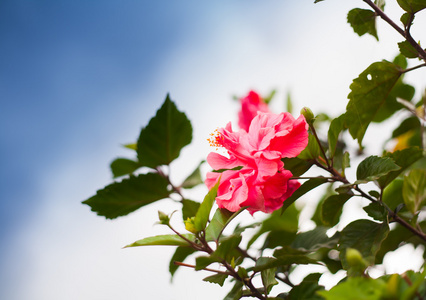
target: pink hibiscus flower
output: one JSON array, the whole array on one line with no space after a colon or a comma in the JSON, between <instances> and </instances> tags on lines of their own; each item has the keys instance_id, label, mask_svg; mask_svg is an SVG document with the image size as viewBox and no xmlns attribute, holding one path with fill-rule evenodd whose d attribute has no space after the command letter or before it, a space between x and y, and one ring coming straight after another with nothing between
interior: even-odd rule
<instances>
[{"instance_id":1,"label":"pink hibiscus flower","mask_svg":"<svg viewBox=\"0 0 426 300\"><path fill-rule=\"evenodd\" d=\"M259 113L252 121L248 131L241 130L233 133L230 122L225 128L218 129L217 135L210 139L210 145L227 149L227 156L212 152L207 156L207 161L214 170L228 169L222 173L208 172L205 184L210 188L221 178L216 201L218 205L231 211L236 211L246 205L251 213L258 211L271 212L281 207L283 203L300 185L296 180L288 181L292 175L290 171L284 169L284 163L280 160L284 157L296 157L308 144L308 126L303 116L295 119L288 113L275 114L269 113ZM240 166L241 170L230 170Z\"/></svg>"},{"instance_id":2,"label":"pink hibiscus flower","mask_svg":"<svg viewBox=\"0 0 426 300\"><path fill-rule=\"evenodd\" d=\"M251 121L257 115L258 111L263 112L269 112L269 109L267 105L257 93L251 90L246 97L240 99L241 109L238 114L238 126L248 132Z\"/></svg>"}]
</instances>

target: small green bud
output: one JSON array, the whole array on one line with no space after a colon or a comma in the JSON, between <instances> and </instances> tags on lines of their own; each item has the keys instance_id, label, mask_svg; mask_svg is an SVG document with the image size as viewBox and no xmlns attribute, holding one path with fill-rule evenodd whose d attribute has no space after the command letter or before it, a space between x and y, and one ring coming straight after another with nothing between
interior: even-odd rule
<instances>
[{"instance_id":1,"label":"small green bud","mask_svg":"<svg viewBox=\"0 0 426 300\"><path fill-rule=\"evenodd\" d=\"M159 221L158 223L161 224L168 225L170 220L170 217L166 214L164 212L158 211Z\"/></svg>"},{"instance_id":2,"label":"small green bud","mask_svg":"<svg viewBox=\"0 0 426 300\"><path fill-rule=\"evenodd\" d=\"M302 108L300 113L305 117L306 121L310 124L312 123L314 119L314 115L312 111L307 107L304 107Z\"/></svg>"},{"instance_id":3,"label":"small green bud","mask_svg":"<svg viewBox=\"0 0 426 300\"><path fill-rule=\"evenodd\" d=\"M186 218L188 219L184 221L185 227L186 230L192 233L197 233L197 230L196 230L194 222L195 218L196 217L191 217L193 218Z\"/></svg>"},{"instance_id":4,"label":"small green bud","mask_svg":"<svg viewBox=\"0 0 426 300\"><path fill-rule=\"evenodd\" d=\"M351 248L347 248L346 251L346 259L349 266L348 273L349 276L359 276L363 274L368 265L368 264L363 258L361 253L356 249Z\"/></svg>"}]
</instances>

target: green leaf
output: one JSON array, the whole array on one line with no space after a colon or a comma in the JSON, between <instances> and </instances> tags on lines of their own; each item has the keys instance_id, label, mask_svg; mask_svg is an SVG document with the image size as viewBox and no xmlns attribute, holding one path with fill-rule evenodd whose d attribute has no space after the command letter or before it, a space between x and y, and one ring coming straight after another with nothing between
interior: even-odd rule
<instances>
[{"instance_id":1,"label":"green leaf","mask_svg":"<svg viewBox=\"0 0 426 300\"><path fill-rule=\"evenodd\" d=\"M290 291L286 299L291 300L323 300L323 298L316 293L319 291L324 290L324 287L318 284L319 277L323 274L317 273L307 275L300 284L293 287Z\"/></svg>"},{"instance_id":2,"label":"green leaf","mask_svg":"<svg viewBox=\"0 0 426 300\"><path fill-rule=\"evenodd\" d=\"M164 198L168 197L170 193L167 188L168 184L167 180L158 174L156 173L149 173L147 174L141 174L136 177L132 176L128 179L124 179L120 182L115 182L98 191L96 195L82 202L90 206L92 211L96 212L99 216L104 216L108 219L112 219L129 214L134 211L143 206Z\"/></svg>"},{"instance_id":3,"label":"green leaf","mask_svg":"<svg viewBox=\"0 0 426 300\"><path fill-rule=\"evenodd\" d=\"M410 171L410 173L406 176L404 176L403 188L402 189L404 202L408 210L414 214L416 214L420 210L422 206L426 204L426 170L419 169L415 169Z\"/></svg>"},{"instance_id":4,"label":"green leaf","mask_svg":"<svg viewBox=\"0 0 426 300\"><path fill-rule=\"evenodd\" d=\"M349 11L347 18L348 23L352 26L354 32L361 36L367 33L378 39L376 27L376 14L374 11L365 9L356 8Z\"/></svg>"},{"instance_id":5,"label":"green leaf","mask_svg":"<svg viewBox=\"0 0 426 300\"><path fill-rule=\"evenodd\" d=\"M157 245L176 246L183 246L188 247L191 245L185 240L177 235L157 235L159 236L148 237L137 241L133 243L126 246L124 247L126 248L130 247L147 246ZM195 236L192 234L182 234L183 237L190 241L195 241Z\"/></svg>"},{"instance_id":6,"label":"green leaf","mask_svg":"<svg viewBox=\"0 0 426 300\"><path fill-rule=\"evenodd\" d=\"M183 188L189 189L194 187L198 185L203 183L203 181L201 175L200 168L204 161L202 161L198 166L184 181L181 186Z\"/></svg>"},{"instance_id":7,"label":"green leaf","mask_svg":"<svg viewBox=\"0 0 426 300\"><path fill-rule=\"evenodd\" d=\"M182 213L183 219L184 221L195 216L200 206L200 203L188 199L184 199L183 201L182 199Z\"/></svg>"},{"instance_id":8,"label":"green leaf","mask_svg":"<svg viewBox=\"0 0 426 300\"><path fill-rule=\"evenodd\" d=\"M228 222L234 214L226 209L222 209L218 208L215 213L212 219L206 229L206 240L211 241L217 241L223 230L228 223Z\"/></svg>"},{"instance_id":9,"label":"green leaf","mask_svg":"<svg viewBox=\"0 0 426 300\"><path fill-rule=\"evenodd\" d=\"M169 266L169 271L172 277L174 277L173 276L179 267L179 265L177 265L174 263L175 261L179 262L183 262L187 257L195 252L195 251L193 248L189 247L177 247L177 248L170 261Z\"/></svg>"},{"instance_id":10,"label":"green leaf","mask_svg":"<svg viewBox=\"0 0 426 300\"><path fill-rule=\"evenodd\" d=\"M386 210L383 206L383 205L378 202L373 202L368 205L369 206L363 207L364 212L365 210L369 216L378 221L386 221L387 219L387 214Z\"/></svg>"},{"instance_id":11,"label":"green leaf","mask_svg":"<svg viewBox=\"0 0 426 300\"><path fill-rule=\"evenodd\" d=\"M323 203L321 211L321 218L324 224L331 227L338 223L341 215L343 206L354 194L343 193L345 194L341 194L333 195L329 196Z\"/></svg>"},{"instance_id":12,"label":"green leaf","mask_svg":"<svg viewBox=\"0 0 426 300\"><path fill-rule=\"evenodd\" d=\"M421 125L419 120L417 117L413 116L414 117L410 117L401 122L401 123L392 133L392 138L396 138L405 133L406 133L411 130L420 128L420 124Z\"/></svg>"},{"instance_id":13,"label":"green leaf","mask_svg":"<svg viewBox=\"0 0 426 300\"><path fill-rule=\"evenodd\" d=\"M205 268L211 264L217 262L221 261L219 260L215 257L211 256L200 256L196 258L196 265L195 269L196 271L201 270Z\"/></svg>"},{"instance_id":14,"label":"green leaf","mask_svg":"<svg viewBox=\"0 0 426 300\"><path fill-rule=\"evenodd\" d=\"M137 170L137 169L141 167L139 163L133 160L132 160L125 158L117 158L111 163L110 167L113 174L113 177L116 178L125 175L130 174Z\"/></svg>"},{"instance_id":15,"label":"green leaf","mask_svg":"<svg viewBox=\"0 0 426 300\"><path fill-rule=\"evenodd\" d=\"M402 203L404 203L402 192L403 180L398 178L394 180L388 185L387 185L383 192L382 197L382 201L393 211Z\"/></svg>"},{"instance_id":16,"label":"green leaf","mask_svg":"<svg viewBox=\"0 0 426 300\"><path fill-rule=\"evenodd\" d=\"M410 13L415 13L425 8L426 8L426 0L397 0L397 1L401 8Z\"/></svg>"},{"instance_id":17,"label":"green leaf","mask_svg":"<svg viewBox=\"0 0 426 300\"><path fill-rule=\"evenodd\" d=\"M363 182L373 181L376 180L392 171L401 169L401 167L395 164L393 160L389 157L369 156L360 163L357 169L357 183L362 181Z\"/></svg>"},{"instance_id":18,"label":"green leaf","mask_svg":"<svg viewBox=\"0 0 426 300\"><path fill-rule=\"evenodd\" d=\"M334 157L338 140L338 138L340 134L344 128L344 124L345 116L344 114L336 118L331 121L328 133L329 154L330 158Z\"/></svg>"},{"instance_id":19,"label":"green leaf","mask_svg":"<svg viewBox=\"0 0 426 300\"><path fill-rule=\"evenodd\" d=\"M229 275L223 274L214 274L216 275L212 275L205 278L202 280L204 281L212 283L218 284L222 287L225 281L228 276Z\"/></svg>"},{"instance_id":20,"label":"green leaf","mask_svg":"<svg viewBox=\"0 0 426 300\"><path fill-rule=\"evenodd\" d=\"M156 116L152 118L147 126L142 129L137 144L137 151L139 162L144 166L155 168L161 165L168 165L179 156L180 150L191 142L192 138L192 127L190 122L184 113L179 111L174 103L170 99L168 94L164 103L157 112Z\"/></svg>"},{"instance_id":21,"label":"green leaf","mask_svg":"<svg viewBox=\"0 0 426 300\"><path fill-rule=\"evenodd\" d=\"M252 269L256 272L264 270L281 266L287 266L293 264L317 264L317 261L307 256L308 253L304 251L293 249L289 247L285 247L275 251L274 254L275 258L271 257L262 257L258 259L254 268Z\"/></svg>"},{"instance_id":22,"label":"green leaf","mask_svg":"<svg viewBox=\"0 0 426 300\"><path fill-rule=\"evenodd\" d=\"M328 181L326 180L328 179L321 177L316 177L318 178L313 178L306 181L288 198L285 200L281 210L281 212L283 212L292 204L299 198L311 190Z\"/></svg>"},{"instance_id":23,"label":"green leaf","mask_svg":"<svg viewBox=\"0 0 426 300\"><path fill-rule=\"evenodd\" d=\"M350 87L351 91L348 97L350 100L347 106L346 119L346 125L350 133L354 139L358 139L358 142L361 146L364 135L369 124L385 101L388 95L397 81L401 74L399 67L392 63L385 61L373 63L354 80Z\"/></svg>"},{"instance_id":24,"label":"green leaf","mask_svg":"<svg viewBox=\"0 0 426 300\"><path fill-rule=\"evenodd\" d=\"M400 20L404 25L405 26L407 27L409 24L410 23L411 25L414 19L414 15L413 15L413 19L411 19L411 15L413 14L410 13L405 13L401 16Z\"/></svg>"},{"instance_id":25,"label":"green leaf","mask_svg":"<svg viewBox=\"0 0 426 300\"><path fill-rule=\"evenodd\" d=\"M402 55L403 54L405 57L410 58L417 58L419 55L416 49L407 41L404 41L397 44Z\"/></svg>"},{"instance_id":26,"label":"green leaf","mask_svg":"<svg viewBox=\"0 0 426 300\"><path fill-rule=\"evenodd\" d=\"M346 259L346 248L353 248L358 250L369 264L373 264L375 260L375 256L380 247L382 242L386 237L389 231L388 223L382 223L382 224L367 220L361 219L348 224L342 231L339 242L340 259L344 268L347 269L348 265Z\"/></svg>"},{"instance_id":27,"label":"green leaf","mask_svg":"<svg viewBox=\"0 0 426 300\"><path fill-rule=\"evenodd\" d=\"M293 110L293 105L290 92L287 93L286 104L286 111L290 113L291 115Z\"/></svg>"},{"instance_id":28,"label":"green leaf","mask_svg":"<svg viewBox=\"0 0 426 300\"><path fill-rule=\"evenodd\" d=\"M309 251L316 251L322 248L333 248L337 246L338 236L330 238L326 235L326 231L330 228L321 226L318 226L314 229L306 232L298 233L295 239L291 245L292 248L304 250Z\"/></svg>"},{"instance_id":29,"label":"green leaf","mask_svg":"<svg viewBox=\"0 0 426 300\"><path fill-rule=\"evenodd\" d=\"M300 176L304 174L313 165L313 161L307 160L303 160L299 158L295 157L296 158L283 158L282 160L284 164L286 170L290 170L294 177L295 176Z\"/></svg>"},{"instance_id":30,"label":"green leaf","mask_svg":"<svg viewBox=\"0 0 426 300\"><path fill-rule=\"evenodd\" d=\"M278 284L278 282L275 278L276 270L276 268L269 268L271 269L262 270L261 273L261 279L264 287L266 291L266 294L269 294L273 287L273 286Z\"/></svg>"},{"instance_id":31,"label":"green leaf","mask_svg":"<svg viewBox=\"0 0 426 300\"><path fill-rule=\"evenodd\" d=\"M311 160L315 159L319 157L321 153L320 148L317 141L314 136L310 133L309 132L308 140L308 144L306 148L296 157L303 160Z\"/></svg>"},{"instance_id":32,"label":"green leaf","mask_svg":"<svg viewBox=\"0 0 426 300\"><path fill-rule=\"evenodd\" d=\"M126 144L122 146L126 148L128 149L137 151L135 150L137 150L137 143L133 143L129 144Z\"/></svg>"},{"instance_id":33,"label":"green leaf","mask_svg":"<svg viewBox=\"0 0 426 300\"><path fill-rule=\"evenodd\" d=\"M228 237L223 239L216 250L213 254L213 256L222 259L224 259L229 262L234 258L235 259L242 255L237 251L235 251L239 245L241 241L242 237L241 235L232 235Z\"/></svg>"},{"instance_id":34,"label":"green leaf","mask_svg":"<svg viewBox=\"0 0 426 300\"><path fill-rule=\"evenodd\" d=\"M386 153L383 157L388 157L392 159L400 168L400 169L392 171L387 174L378 179L379 186L383 188L389 184L393 180L409 167L417 161L424 157L423 152L420 148L416 147L411 147L402 150L396 151L392 153Z\"/></svg>"},{"instance_id":35,"label":"green leaf","mask_svg":"<svg viewBox=\"0 0 426 300\"><path fill-rule=\"evenodd\" d=\"M205 229L209 218L210 212L214 203L215 199L217 195L217 191L219 186L220 179L220 177L218 181L215 185L207 194L204 199L199 208L195 216L194 225L195 225L195 229L199 232Z\"/></svg>"},{"instance_id":36,"label":"green leaf","mask_svg":"<svg viewBox=\"0 0 426 300\"><path fill-rule=\"evenodd\" d=\"M358 300L362 299L365 300L380 300L386 289L386 284L380 279L374 279L362 277L351 277L345 281L338 284L328 291L318 291L317 293L321 296L325 298L325 300Z\"/></svg>"},{"instance_id":37,"label":"green leaf","mask_svg":"<svg viewBox=\"0 0 426 300\"><path fill-rule=\"evenodd\" d=\"M225 296L224 300L238 300L241 298L242 294L243 283L240 281L236 281L234 286L230 292Z\"/></svg>"}]
</instances>

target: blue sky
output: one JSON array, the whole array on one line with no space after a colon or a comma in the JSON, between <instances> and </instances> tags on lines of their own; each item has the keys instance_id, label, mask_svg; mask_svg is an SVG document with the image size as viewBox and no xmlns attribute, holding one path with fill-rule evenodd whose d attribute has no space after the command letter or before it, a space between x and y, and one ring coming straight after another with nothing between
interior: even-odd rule
<instances>
[{"instance_id":1,"label":"blue sky","mask_svg":"<svg viewBox=\"0 0 426 300\"><path fill-rule=\"evenodd\" d=\"M161 229L151 226L156 220L156 209L170 210L170 203L156 204L120 220L108 221L96 216L80 203L112 180L107 166L115 157L133 155L119 145L135 141L141 127L145 125L169 92L179 107L187 113L194 126L194 146L182 152L182 161L174 165L176 181L184 177L210 151L205 140L209 132L235 118L237 108L231 100L232 95L242 95L253 88L265 94L274 88L278 89L278 98L282 100L287 91L292 91L297 112L303 106L310 106L316 112L328 109L335 116L344 110L349 84L370 62L384 58L391 59L397 53L394 48L395 36L383 26L378 28L385 37L379 46L372 37L358 38L345 22L345 13L352 7L340 1L328 1L315 5L310 1L183 1L0 1L0 131L2 167L0 173L0 299L141 299L141 295L163 299L195 298L201 290L215 299L222 297L225 291L200 280L205 275L187 270L177 274L174 285L170 285L165 258L169 259L171 252L165 249L121 250L122 246L144 236L161 233ZM283 109L283 101L274 103L276 110ZM348 54L351 58L349 66L345 65ZM332 78L333 84L328 84L327 78Z\"/></svg>"}]
</instances>

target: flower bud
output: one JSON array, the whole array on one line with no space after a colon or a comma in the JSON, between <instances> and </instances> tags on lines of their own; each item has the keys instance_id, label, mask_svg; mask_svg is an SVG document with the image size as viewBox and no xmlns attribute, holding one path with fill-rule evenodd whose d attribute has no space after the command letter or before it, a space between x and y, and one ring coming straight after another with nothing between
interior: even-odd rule
<instances>
[{"instance_id":1,"label":"flower bud","mask_svg":"<svg viewBox=\"0 0 426 300\"><path fill-rule=\"evenodd\" d=\"M161 224L168 225L170 220L170 217L166 214L164 212L158 211L159 221L158 223Z\"/></svg>"},{"instance_id":2,"label":"flower bud","mask_svg":"<svg viewBox=\"0 0 426 300\"><path fill-rule=\"evenodd\" d=\"M300 113L305 117L306 121L310 124L312 124L312 123L314 119L314 115L312 111L307 107L304 107L302 108Z\"/></svg>"}]
</instances>

